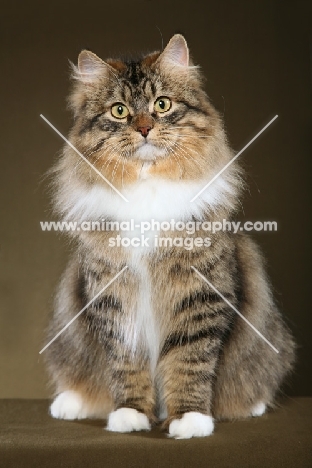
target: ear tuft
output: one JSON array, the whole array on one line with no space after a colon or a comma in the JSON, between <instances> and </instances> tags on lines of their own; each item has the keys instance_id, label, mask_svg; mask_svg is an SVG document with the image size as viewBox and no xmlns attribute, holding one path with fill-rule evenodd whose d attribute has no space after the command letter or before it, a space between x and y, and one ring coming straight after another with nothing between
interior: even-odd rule
<instances>
[{"instance_id":1,"label":"ear tuft","mask_svg":"<svg viewBox=\"0 0 312 468\"><path fill-rule=\"evenodd\" d=\"M161 54L159 58L160 61L166 64L175 66L188 67L189 65L189 50L185 38L180 34L175 34L170 40L163 52Z\"/></svg>"},{"instance_id":2,"label":"ear tuft","mask_svg":"<svg viewBox=\"0 0 312 468\"><path fill-rule=\"evenodd\" d=\"M105 62L100 59L97 55L87 50L83 50L79 55L78 60L78 65L73 67L74 71L74 78L86 83L91 83L97 79L103 72L105 70L106 66Z\"/></svg>"}]
</instances>

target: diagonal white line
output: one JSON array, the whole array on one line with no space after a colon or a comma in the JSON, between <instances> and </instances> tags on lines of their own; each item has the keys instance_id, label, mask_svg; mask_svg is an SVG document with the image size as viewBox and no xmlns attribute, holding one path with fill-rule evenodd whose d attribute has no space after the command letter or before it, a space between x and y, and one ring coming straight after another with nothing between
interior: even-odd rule
<instances>
[{"instance_id":1,"label":"diagonal white line","mask_svg":"<svg viewBox=\"0 0 312 468\"><path fill-rule=\"evenodd\" d=\"M40 355L44 351L69 327L92 303L98 297L125 271L128 267L129 266L125 266L117 275L115 275L113 279L109 281L103 289L93 297L93 299L86 304L79 312L79 313L70 320L61 331L57 333L51 341L45 346L43 347L39 353Z\"/></svg>"},{"instance_id":2,"label":"diagonal white line","mask_svg":"<svg viewBox=\"0 0 312 468\"><path fill-rule=\"evenodd\" d=\"M125 196L120 193L116 187L104 177L102 173L97 170L94 165L92 165L88 159L83 156L83 154L77 150L71 142L62 135L60 131L57 130L55 126L53 126L49 120L41 114L40 115L40 116L57 134L75 151L92 169L110 186L124 201L129 202L129 200L125 198Z\"/></svg>"},{"instance_id":3,"label":"diagonal white line","mask_svg":"<svg viewBox=\"0 0 312 468\"><path fill-rule=\"evenodd\" d=\"M190 201L191 203L216 180L240 155L261 135L268 127L270 125L277 119L278 115L277 115L272 119L271 119L269 123L264 126L261 131L256 134L243 149L238 152L218 173L209 181L209 183L204 186Z\"/></svg>"},{"instance_id":4,"label":"diagonal white line","mask_svg":"<svg viewBox=\"0 0 312 468\"><path fill-rule=\"evenodd\" d=\"M194 266L190 267L211 287L228 305L246 322L263 340L277 353L279 353L279 351L261 334L257 328L253 325L235 308L221 293L208 281L206 277L201 274Z\"/></svg>"}]
</instances>

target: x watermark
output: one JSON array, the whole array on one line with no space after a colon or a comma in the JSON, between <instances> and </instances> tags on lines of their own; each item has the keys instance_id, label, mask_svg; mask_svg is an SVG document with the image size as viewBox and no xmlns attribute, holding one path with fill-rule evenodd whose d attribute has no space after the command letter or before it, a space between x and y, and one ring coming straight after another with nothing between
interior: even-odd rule
<instances>
[{"instance_id":1,"label":"x watermark","mask_svg":"<svg viewBox=\"0 0 312 468\"><path fill-rule=\"evenodd\" d=\"M190 202L194 202L201 194L203 192L225 171L245 150L246 149L269 127L277 118L279 116L277 115L272 119L271 119L269 123L264 126L261 131L256 134L243 149L238 152L208 183L190 200Z\"/></svg>"},{"instance_id":2,"label":"x watermark","mask_svg":"<svg viewBox=\"0 0 312 468\"><path fill-rule=\"evenodd\" d=\"M60 131L56 129L48 119L41 114L40 115L40 116L57 134L75 151L92 169L110 186L124 201L129 202L129 200L121 193L118 190L112 183L107 180L101 172L96 169L94 165L92 165L88 159L69 141Z\"/></svg>"},{"instance_id":3,"label":"x watermark","mask_svg":"<svg viewBox=\"0 0 312 468\"><path fill-rule=\"evenodd\" d=\"M94 296L92 300L91 300L73 317L54 337L48 344L44 346L38 354L42 354L59 336L77 319L94 301L112 284L128 267L129 266L126 266L108 282L104 288L103 288Z\"/></svg>"},{"instance_id":4,"label":"x watermark","mask_svg":"<svg viewBox=\"0 0 312 468\"><path fill-rule=\"evenodd\" d=\"M195 196L189 202L194 202L226 169L261 135L277 118L278 115L277 115L272 119L245 145L243 149L238 152ZM86 310L124 271L129 267L125 266L101 291L94 296L92 300L87 303L65 326L61 331L57 333L53 339L38 353L41 354ZM73 144L64 136L40 113L40 116L64 141L89 165L124 201L129 202L113 185L104 177L102 173L95 168L85 156L75 148ZM224 300L226 304L230 306L258 335L261 338L277 353L279 352L259 331L256 327L249 322L222 294L192 265L191 267L197 274L200 277Z\"/></svg>"},{"instance_id":5,"label":"x watermark","mask_svg":"<svg viewBox=\"0 0 312 468\"><path fill-rule=\"evenodd\" d=\"M221 292L216 289L207 279L207 278L200 273L194 266L190 267L196 272L198 276L206 282L226 303L228 305L257 333L276 353L279 353L279 351L260 333L258 329L247 320L244 315L239 312L224 296Z\"/></svg>"}]
</instances>

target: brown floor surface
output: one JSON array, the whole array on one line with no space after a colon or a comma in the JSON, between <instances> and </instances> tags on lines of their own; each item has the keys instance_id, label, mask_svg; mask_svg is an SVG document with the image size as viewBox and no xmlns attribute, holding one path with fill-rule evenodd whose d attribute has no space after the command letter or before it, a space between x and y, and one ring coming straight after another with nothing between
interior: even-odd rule
<instances>
[{"instance_id":1,"label":"brown floor surface","mask_svg":"<svg viewBox=\"0 0 312 468\"><path fill-rule=\"evenodd\" d=\"M105 421L86 420L73 422L54 420L48 415L48 400L0 400L0 467L32 467L67 467L127 467L131 468L162 467L178 468L195 467L238 467L307 468L312 467L312 398L296 398L285 401L281 407L259 418L242 421L217 423L215 432L211 437L187 440L171 440L156 427L149 433L116 434L104 431Z\"/></svg>"}]
</instances>

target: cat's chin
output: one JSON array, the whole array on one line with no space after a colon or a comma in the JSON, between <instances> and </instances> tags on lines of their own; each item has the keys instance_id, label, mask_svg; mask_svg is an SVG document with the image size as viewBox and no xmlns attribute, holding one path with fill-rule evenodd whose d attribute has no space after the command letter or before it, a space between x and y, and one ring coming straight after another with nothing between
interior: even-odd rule
<instances>
[{"instance_id":1,"label":"cat's chin","mask_svg":"<svg viewBox=\"0 0 312 468\"><path fill-rule=\"evenodd\" d=\"M135 151L134 156L139 159L143 161L156 161L154 160L160 157L164 157L166 154L166 150L155 146L154 144L147 142L146 142Z\"/></svg>"}]
</instances>

